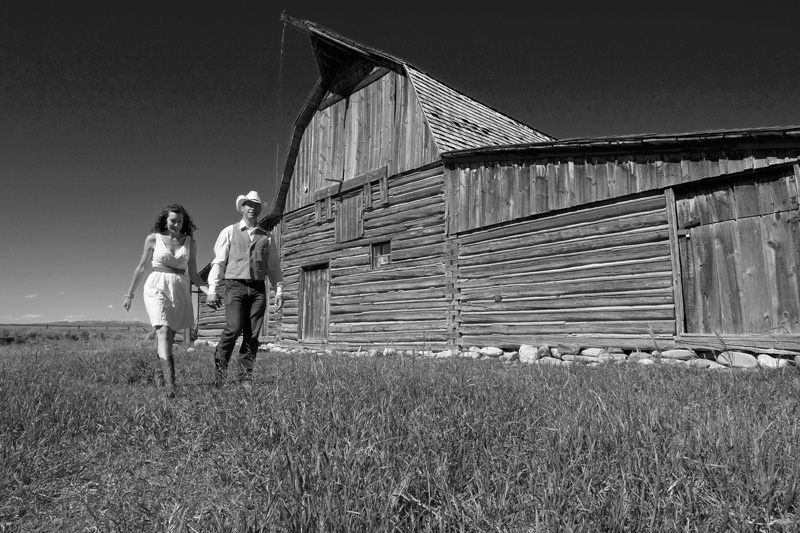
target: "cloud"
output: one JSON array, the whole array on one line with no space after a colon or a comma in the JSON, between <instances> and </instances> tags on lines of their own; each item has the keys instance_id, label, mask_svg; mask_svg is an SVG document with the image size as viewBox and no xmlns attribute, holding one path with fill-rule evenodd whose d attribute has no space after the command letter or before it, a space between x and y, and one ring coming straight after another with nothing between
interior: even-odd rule
<instances>
[{"instance_id":1,"label":"cloud","mask_svg":"<svg viewBox=\"0 0 800 533\"><path fill-rule=\"evenodd\" d=\"M38 297L38 294L30 294L23 296L27 299L34 298Z\"/></svg>"},{"instance_id":2,"label":"cloud","mask_svg":"<svg viewBox=\"0 0 800 533\"><path fill-rule=\"evenodd\" d=\"M57 294L61 295L64 295L65 293L62 291Z\"/></svg>"},{"instance_id":3,"label":"cloud","mask_svg":"<svg viewBox=\"0 0 800 533\"><path fill-rule=\"evenodd\" d=\"M27 315L23 315L19 318L27 320L35 319L44 318L44 315L38 314L25 314Z\"/></svg>"},{"instance_id":4,"label":"cloud","mask_svg":"<svg viewBox=\"0 0 800 533\"><path fill-rule=\"evenodd\" d=\"M64 318L65 321L74 321L81 320L85 318L85 315L66 315Z\"/></svg>"},{"instance_id":5,"label":"cloud","mask_svg":"<svg viewBox=\"0 0 800 533\"><path fill-rule=\"evenodd\" d=\"M112 305L108 305L108 307L107 305L108 309L112 309L115 307Z\"/></svg>"}]
</instances>

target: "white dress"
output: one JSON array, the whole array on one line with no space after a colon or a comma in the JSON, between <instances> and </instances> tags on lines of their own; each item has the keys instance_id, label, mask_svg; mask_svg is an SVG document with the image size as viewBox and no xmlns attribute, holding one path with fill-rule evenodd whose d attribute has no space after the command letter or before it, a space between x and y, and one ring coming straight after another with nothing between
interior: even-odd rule
<instances>
[{"instance_id":1,"label":"white dress","mask_svg":"<svg viewBox=\"0 0 800 533\"><path fill-rule=\"evenodd\" d=\"M183 275L169 272L151 272L144 285L143 292L143 300L152 326L167 326L176 332L193 326L194 321L189 280L187 270L190 253L191 236L186 236L184 244L174 253L165 245L161 234L155 234L156 240L153 253L152 267L169 267L183 270Z\"/></svg>"}]
</instances>

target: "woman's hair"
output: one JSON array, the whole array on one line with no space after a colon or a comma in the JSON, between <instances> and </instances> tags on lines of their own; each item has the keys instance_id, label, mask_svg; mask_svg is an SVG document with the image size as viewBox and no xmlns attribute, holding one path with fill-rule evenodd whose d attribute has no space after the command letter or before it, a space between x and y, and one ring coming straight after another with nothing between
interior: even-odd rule
<instances>
[{"instance_id":1,"label":"woman's hair","mask_svg":"<svg viewBox=\"0 0 800 533\"><path fill-rule=\"evenodd\" d=\"M153 226L150 232L157 233L161 233L166 231L166 221L170 212L181 214L183 217L183 224L180 232L185 235L189 236L193 236L193 232L198 228L194 224L191 217L185 209L180 204L170 204L163 208L156 218Z\"/></svg>"}]
</instances>

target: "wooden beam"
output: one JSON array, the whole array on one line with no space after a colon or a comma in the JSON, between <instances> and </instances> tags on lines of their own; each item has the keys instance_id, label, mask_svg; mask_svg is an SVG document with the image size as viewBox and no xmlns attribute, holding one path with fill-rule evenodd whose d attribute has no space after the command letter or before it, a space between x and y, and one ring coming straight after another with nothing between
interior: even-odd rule
<instances>
[{"instance_id":1,"label":"wooden beam","mask_svg":"<svg viewBox=\"0 0 800 533\"><path fill-rule=\"evenodd\" d=\"M679 250L675 194L673 188L665 189L666 208L669 230L669 234L670 254L672 267L673 294L675 309L675 313L676 331L678 335L685 333L685 314L684 307L680 257Z\"/></svg>"}]
</instances>

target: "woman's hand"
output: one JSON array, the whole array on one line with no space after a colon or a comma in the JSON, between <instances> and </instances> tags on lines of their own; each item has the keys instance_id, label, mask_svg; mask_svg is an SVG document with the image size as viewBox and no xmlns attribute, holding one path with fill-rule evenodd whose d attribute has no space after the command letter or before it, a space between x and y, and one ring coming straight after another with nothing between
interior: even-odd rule
<instances>
[{"instance_id":1,"label":"woman's hand","mask_svg":"<svg viewBox=\"0 0 800 533\"><path fill-rule=\"evenodd\" d=\"M127 295L124 295L123 308L128 312L130 308L132 303L133 298L134 297L129 294L125 294Z\"/></svg>"}]
</instances>

